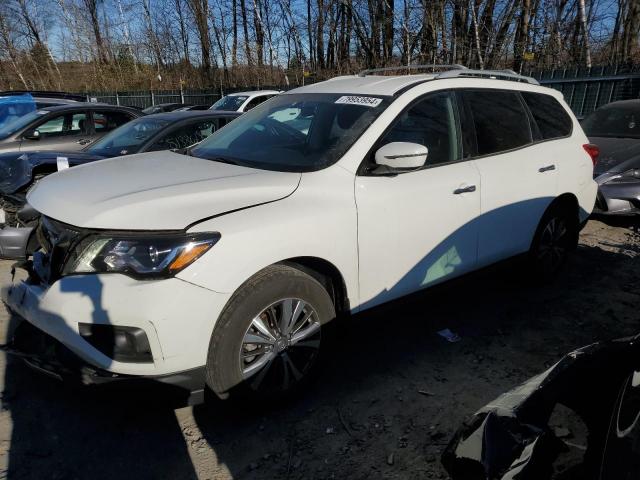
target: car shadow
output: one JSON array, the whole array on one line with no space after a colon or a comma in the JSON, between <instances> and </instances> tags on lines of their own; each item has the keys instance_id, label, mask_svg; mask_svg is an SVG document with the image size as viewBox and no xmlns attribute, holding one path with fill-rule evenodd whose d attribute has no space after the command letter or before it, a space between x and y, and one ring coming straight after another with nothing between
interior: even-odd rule
<instances>
[{"instance_id":1,"label":"car shadow","mask_svg":"<svg viewBox=\"0 0 640 480\"><path fill-rule=\"evenodd\" d=\"M446 478L438 461L441 451L466 416L507 390L553 364L567 352L598 339L609 339L638 333L637 286L640 251L635 256L583 244L554 283L542 286L533 284L523 272L521 261L513 260L378 307L346 319L316 383L296 398L265 411L259 407L214 402L194 408L194 421L220 461L224 461L233 478L361 478L370 477L423 478L425 471L437 478ZM449 343L436 333L447 327L461 336L461 342Z\"/></svg>"},{"instance_id":2,"label":"car shadow","mask_svg":"<svg viewBox=\"0 0 640 480\"><path fill-rule=\"evenodd\" d=\"M437 456L465 416L509 388L535 374L572 349L598 339L613 338L637 332L637 286L640 257L615 250L582 244L559 278L552 285L532 286L517 261L510 261L344 319L316 381L295 397L269 407L212 400L204 405L175 411L159 397L147 398L124 389L109 391L99 388L71 388L30 371L18 358L7 358L2 403L11 430L6 478L170 478L181 479L204 478L356 478L394 476L401 478L421 477L426 472L443 475ZM460 335L463 340L451 344L435 333L446 327ZM98 286L90 297L97 315L103 315Z\"/></svg>"},{"instance_id":3,"label":"car shadow","mask_svg":"<svg viewBox=\"0 0 640 480\"><path fill-rule=\"evenodd\" d=\"M11 418L11 436L6 478L53 478L57 479L80 478L156 478L193 479L197 478L181 431L175 419L174 413L163 398L154 397L155 390L128 389L124 386L91 386L83 385L86 372L64 365L65 382L33 370L24 363L23 358L8 355L5 362L4 385L2 396L2 408ZM60 283L60 290L85 296L92 306L93 323L108 324L109 314L102 304L103 285L98 276L90 276L83 279L71 277ZM61 318L45 311L48 324L55 325L58 333L63 334L69 329ZM15 314L10 314L6 332L13 332L28 325ZM46 367L51 364L46 361L37 365Z\"/></svg>"}]
</instances>

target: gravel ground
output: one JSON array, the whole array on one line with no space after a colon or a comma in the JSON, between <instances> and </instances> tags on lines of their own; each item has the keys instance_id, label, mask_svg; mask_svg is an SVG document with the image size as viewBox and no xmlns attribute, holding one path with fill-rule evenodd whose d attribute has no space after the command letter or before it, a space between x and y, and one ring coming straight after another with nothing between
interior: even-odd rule
<instances>
[{"instance_id":1,"label":"gravel ground","mask_svg":"<svg viewBox=\"0 0 640 480\"><path fill-rule=\"evenodd\" d=\"M531 286L515 263L468 277L349 319L341 328L337 343L318 380L300 397L267 412L259 406L242 407L216 402L203 406L173 410L159 399L134 402L131 392L112 394L67 388L26 368L20 361L0 354L0 368L3 387L0 417L0 478L23 479L128 478L214 479L447 478L439 462L440 453L463 418L504 391L546 368L571 349L596 341L636 333L639 329L640 237L628 229L591 221L581 235L580 247L556 283L543 287ZM461 335L461 342L449 343L435 333L445 326ZM0 318L3 333L11 319L2 307ZM0 278L8 276L9 262L1 262Z\"/></svg>"}]
</instances>

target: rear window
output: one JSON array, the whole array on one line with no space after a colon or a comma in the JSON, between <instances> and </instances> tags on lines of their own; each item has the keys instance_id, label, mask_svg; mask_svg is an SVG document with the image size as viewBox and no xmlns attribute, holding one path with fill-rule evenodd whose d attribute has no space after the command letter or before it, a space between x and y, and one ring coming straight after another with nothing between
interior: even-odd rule
<instances>
[{"instance_id":1,"label":"rear window","mask_svg":"<svg viewBox=\"0 0 640 480\"><path fill-rule=\"evenodd\" d=\"M570 135L572 130L572 122L571 118L566 111L556 99L549 95L527 92L521 92L523 97L533 116L541 135L544 140L564 137Z\"/></svg>"},{"instance_id":2,"label":"rear window","mask_svg":"<svg viewBox=\"0 0 640 480\"><path fill-rule=\"evenodd\" d=\"M523 105L516 92L506 91L478 90L463 91L463 97L470 111L475 128L478 155L484 155L493 154L524 146L532 142L528 117Z\"/></svg>"}]
</instances>

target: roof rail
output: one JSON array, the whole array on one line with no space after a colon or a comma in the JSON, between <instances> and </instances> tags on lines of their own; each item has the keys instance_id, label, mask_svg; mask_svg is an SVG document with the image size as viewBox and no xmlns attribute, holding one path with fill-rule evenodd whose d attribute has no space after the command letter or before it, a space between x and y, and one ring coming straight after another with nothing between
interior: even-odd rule
<instances>
[{"instance_id":1,"label":"roof rail","mask_svg":"<svg viewBox=\"0 0 640 480\"><path fill-rule=\"evenodd\" d=\"M459 64L422 64L420 65L411 65L388 67L370 69L364 70L358 73L358 77L364 77L372 73L386 72L393 71L402 70L406 70L409 72L412 70L422 70L429 69L433 70L438 69L444 69L457 71L460 70L465 70L468 68Z\"/></svg>"},{"instance_id":2,"label":"roof rail","mask_svg":"<svg viewBox=\"0 0 640 480\"><path fill-rule=\"evenodd\" d=\"M517 73L512 70L476 70L466 69L464 70L448 70L437 75L436 79L440 79L464 77L486 78L522 82L537 85L541 85L535 78L517 74Z\"/></svg>"}]
</instances>

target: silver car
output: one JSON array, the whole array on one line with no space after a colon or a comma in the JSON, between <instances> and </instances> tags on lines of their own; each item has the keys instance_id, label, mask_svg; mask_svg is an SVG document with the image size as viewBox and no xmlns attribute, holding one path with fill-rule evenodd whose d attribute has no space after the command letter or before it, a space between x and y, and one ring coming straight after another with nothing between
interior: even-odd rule
<instances>
[{"instance_id":1,"label":"silver car","mask_svg":"<svg viewBox=\"0 0 640 480\"><path fill-rule=\"evenodd\" d=\"M139 111L132 108L91 103L76 102L71 104L42 108L3 124L0 128L0 152L48 150L77 151L101 137L108 132L143 114Z\"/></svg>"},{"instance_id":2,"label":"silver car","mask_svg":"<svg viewBox=\"0 0 640 480\"><path fill-rule=\"evenodd\" d=\"M635 99L611 103L595 111L582 122L583 129L592 143L599 147L599 158L594 170L594 177L599 186L598 196L594 213L611 216L640 216L640 100Z\"/></svg>"}]
</instances>

